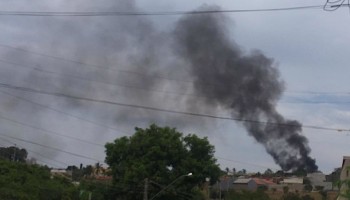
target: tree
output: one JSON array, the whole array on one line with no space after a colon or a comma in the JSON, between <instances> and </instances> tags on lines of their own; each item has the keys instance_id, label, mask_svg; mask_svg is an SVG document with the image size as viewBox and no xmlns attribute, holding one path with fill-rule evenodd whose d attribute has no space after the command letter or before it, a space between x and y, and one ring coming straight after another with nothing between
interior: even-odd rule
<instances>
[{"instance_id":1,"label":"tree","mask_svg":"<svg viewBox=\"0 0 350 200\"><path fill-rule=\"evenodd\" d=\"M270 176L274 173L273 172L269 167L264 173L265 176Z\"/></svg>"},{"instance_id":2,"label":"tree","mask_svg":"<svg viewBox=\"0 0 350 200\"><path fill-rule=\"evenodd\" d=\"M119 196L123 196L128 199L140 199L141 195L139 191L143 189L145 177L151 182L149 189L149 196L152 196L175 180L178 179L169 189L160 194L159 199L174 199L189 198L188 195L193 195L192 189L199 188L204 184L206 176L210 178L211 183L216 183L221 172L214 156L214 148L209 142L207 138L200 138L193 134L185 136L181 133L176 131L176 129L167 127L160 127L152 125L146 129L136 128L135 134L129 137L122 137L117 139L112 143L106 143L106 163L112 168L113 182L119 193ZM190 177L184 176L190 172L194 174Z\"/></svg>"},{"instance_id":3,"label":"tree","mask_svg":"<svg viewBox=\"0 0 350 200\"><path fill-rule=\"evenodd\" d=\"M237 175L246 175L246 169L243 169L239 171L238 170Z\"/></svg>"},{"instance_id":4,"label":"tree","mask_svg":"<svg viewBox=\"0 0 350 200\"><path fill-rule=\"evenodd\" d=\"M90 177L92 175L93 171L93 166L89 165L88 165L84 168L83 169L83 175L87 177Z\"/></svg>"},{"instance_id":5,"label":"tree","mask_svg":"<svg viewBox=\"0 0 350 200\"><path fill-rule=\"evenodd\" d=\"M19 148L15 146L12 146L8 147L0 147L0 158L1 158L18 162L25 162L28 154L26 150L24 149L19 149Z\"/></svg>"}]
</instances>

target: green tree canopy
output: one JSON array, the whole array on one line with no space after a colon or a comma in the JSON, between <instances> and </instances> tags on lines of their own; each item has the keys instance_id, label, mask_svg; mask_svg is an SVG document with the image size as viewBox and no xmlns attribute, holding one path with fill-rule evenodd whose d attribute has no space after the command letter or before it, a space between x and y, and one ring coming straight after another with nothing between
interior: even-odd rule
<instances>
[{"instance_id":1,"label":"green tree canopy","mask_svg":"<svg viewBox=\"0 0 350 200\"><path fill-rule=\"evenodd\" d=\"M200 188L208 177L212 183L216 182L220 174L220 170L214 156L214 147L209 142L207 138L200 138L194 134L190 134L186 136L172 128L166 127L160 127L153 125L146 129L136 128L135 134L130 137L122 137L117 139L112 143L106 143L106 162L111 167L115 186L119 191L119 195L124 195L129 199L140 199L146 177L149 181L149 196L151 197L173 181L178 179L169 190L162 192L158 199L173 199L190 198L194 190ZM193 174L191 177L183 176L191 172Z\"/></svg>"},{"instance_id":2,"label":"green tree canopy","mask_svg":"<svg viewBox=\"0 0 350 200\"><path fill-rule=\"evenodd\" d=\"M59 200L64 199L68 200L73 199L78 199L79 193L75 186L72 184L67 179L58 177L51 177L50 169L46 167L37 165L29 165L24 163L18 162L9 161L5 159L0 159L0 199L13 200L30 200L34 199L41 200Z\"/></svg>"},{"instance_id":3,"label":"green tree canopy","mask_svg":"<svg viewBox=\"0 0 350 200\"><path fill-rule=\"evenodd\" d=\"M0 158L7 159L7 160L11 160L19 162L25 162L27 158L28 153L27 152L25 149L18 149L20 148L13 146L9 146L11 147L0 147Z\"/></svg>"}]
</instances>

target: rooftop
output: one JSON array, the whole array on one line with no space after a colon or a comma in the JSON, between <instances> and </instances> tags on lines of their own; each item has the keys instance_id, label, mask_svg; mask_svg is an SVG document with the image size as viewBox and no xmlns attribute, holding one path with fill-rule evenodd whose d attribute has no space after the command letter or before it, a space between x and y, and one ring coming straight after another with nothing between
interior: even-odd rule
<instances>
[{"instance_id":1,"label":"rooftop","mask_svg":"<svg viewBox=\"0 0 350 200\"><path fill-rule=\"evenodd\" d=\"M245 184L252 180L251 178L240 178L236 179L233 183L236 184Z\"/></svg>"}]
</instances>

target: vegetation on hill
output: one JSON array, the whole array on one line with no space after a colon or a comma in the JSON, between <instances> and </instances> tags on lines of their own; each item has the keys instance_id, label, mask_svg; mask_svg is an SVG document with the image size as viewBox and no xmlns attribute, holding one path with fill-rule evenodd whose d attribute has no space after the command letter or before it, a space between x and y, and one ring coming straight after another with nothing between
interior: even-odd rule
<instances>
[{"instance_id":1,"label":"vegetation on hill","mask_svg":"<svg viewBox=\"0 0 350 200\"><path fill-rule=\"evenodd\" d=\"M24 163L16 162L12 162L4 159L0 159L0 199L11 200L57 200L66 199L66 200L79 198L79 193L76 187L68 180L64 178L51 177L49 168L43 166L35 165L29 165Z\"/></svg>"}]
</instances>

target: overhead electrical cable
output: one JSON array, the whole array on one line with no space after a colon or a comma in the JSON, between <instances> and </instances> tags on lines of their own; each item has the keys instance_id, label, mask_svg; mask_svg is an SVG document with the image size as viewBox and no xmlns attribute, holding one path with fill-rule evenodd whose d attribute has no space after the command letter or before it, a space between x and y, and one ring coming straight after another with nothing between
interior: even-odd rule
<instances>
[{"instance_id":1,"label":"overhead electrical cable","mask_svg":"<svg viewBox=\"0 0 350 200\"><path fill-rule=\"evenodd\" d=\"M43 161L39 159L35 158L36 160L37 161L38 161L44 164L49 166L49 165L57 167L61 167L55 164ZM2 152L10 156L12 156L14 155L10 153L3 149L0 149L0 152ZM0 148L8 148L4 146L6 145L0 144L3 146L0 146Z\"/></svg>"},{"instance_id":2,"label":"overhead electrical cable","mask_svg":"<svg viewBox=\"0 0 350 200\"><path fill-rule=\"evenodd\" d=\"M12 144L21 148L22 148L31 153L33 153L42 157L48 160L54 161L63 165L63 166L67 166L70 165L66 163L52 158L48 158L48 157L42 154L31 150L22 146L20 146L12 141L8 139L7 139L4 137L0 137L1 139L2 140L11 144L12 146ZM37 159L36 157L35 159Z\"/></svg>"},{"instance_id":3,"label":"overhead electrical cable","mask_svg":"<svg viewBox=\"0 0 350 200\"><path fill-rule=\"evenodd\" d=\"M42 159L35 158L35 160L40 162L49 166L50 165L55 167L59 167L57 168L62 167L55 164L50 162L51 163L44 161L40 160ZM13 155L8 152L4 150L0 149L0 151L3 150L1 151L9 155ZM2 148L7 148L9 147L5 147L5 145L1 144L2 146ZM5 138L1 137L0 136L1 140L4 140L5 142ZM24 149L28 152L32 152L27 149ZM12 142L8 142L11 144L12 144ZM14 147L17 147L17 145L15 144L16 146Z\"/></svg>"},{"instance_id":4,"label":"overhead electrical cable","mask_svg":"<svg viewBox=\"0 0 350 200\"><path fill-rule=\"evenodd\" d=\"M321 101L305 100L299 100L301 99L294 101L283 101L279 103L292 104L349 104L350 102L350 101L331 101L329 100L325 101Z\"/></svg>"},{"instance_id":5,"label":"overhead electrical cable","mask_svg":"<svg viewBox=\"0 0 350 200\"><path fill-rule=\"evenodd\" d=\"M53 161L57 163L59 163L62 165L58 166L58 165L51 162L47 164L51 164L51 165L56 167L59 168L63 166L64 167L66 167L70 165L66 163L58 160L57 159L49 158L41 153L39 153L35 151L29 150L27 147L26 149L27 151L31 153L37 155L35 156L39 156L47 160ZM39 162L45 162L41 160L40 160L36 157L32 157L35 158L37 160L41 161Z\"/></svg>"},{"instance_id":6,"label":"overhead electrical cable","mask_svg":"<svg viewBox=\"0 0 350 200\"><path fill-rule=\"evenodd\" d=\"M28 69L32 69L38 71L42 73L45 73L56 76L59 78L64 78L68 77L70 78L77 79L85 81L100 83L108 85L111 85L124 88L140 90L148 92L161 93L171 95L192 96L198 98L205 98L203 97L189 93L181 93L169 91L160 90L156 90L151 88L145 88L137 86L132 86L124 84L116 83L112 83L107 81L90 79L81 76L73 75L65 73L61 73L42 69L35 67L24 65L10 61L0 59L0 62L16 66L22 67Z\"/></svg>"},{"instance_id":7,"label":"overhead electrical cable","mask_svg":"<svg viewBox=\"0 0 350 200\"><path fill-rule=\"evenodd\" d=\"M45 73L56 76L61 79L69 77L70 78L81 80L85 81L98 83L131 89L141 90L147 92L160 93L169 95L182 96L187 96L195 98L206 98L205 96L195 95L197 94L191 93L186 93L170 91L158 90L136 86L130 86L126 84L114 83L110 83L110 82L91 79L80 76L63 73L56 72L47 70L39 69L36 67L25 65L24 65L10 61L4 60L0 58L0 62L27 69L30 69L35 70L41 73ZM327 104L327 103L331 104L340 103L338 104L344 103L348 103L350 102L332 101L310 101L301 100L299 101L281 101L278 103L297 104ZM331 95L341 94L350 95L350 93L330 92L315 92L307 91L303 92L299 91L293 91L291 92L286 92L289 93L299 93L303 94L324 95L328 95L333 94Z\"/></svg>"},{"instance_id":8,"label":"overhead electrical cable","mask_svg":"<svg viewBox=\"0 0 350 200\"><path fill-rule=\"evenodd\" d=\"M45 109L51 110L55 112L63 114L79 120L87 122L100 127L108 129L113 131L120 132L127 134L129 134L129 133L104 124L101 124L95 121L90 120L64 111L51 107L47 105L41 104L37 102L30 100L26 98L11 94L2 90L0 90L0 93L6 94L7 95L20 100L26 102L36 105Z\"/></svg>"},{"instance_id":9,"label":"overhead electrical cable","mask_svg":"<svg viewBox=\"0 0 350 200\"><path fill-rule=\"evenodd\" d=\"M83 155L68 151L54 147L42 144L28 140L8 135L7 135L0 133L0 136L13 139L27 143L33 144L39 146L49 149L50 149L67 154L78 157L82 158L99 162L100 160L87 156Z\"/></svg>"},{"instance_id":10,"label":"overhead electrical cable","mask_svg":"<svg viewBox=\"0 0 350 200\"><path fill-rule=\"evenodd\" d=\"M52 136L52 134L55 135L71 139L85 143L92 145L93 145L104 148L104 145L102 144L97 143L93 142L83 139L67 135L63 134L53 131L48 130L40 127L35 126L22 122L0 115L0 119L1 119L12 122L12 123L21 125L22 126L29 127L36 130L40 130L44 134Z\"/></svg>"},{"instance_id":11,"label":"overhead electrical cable","mask_svg":"<svg viewBox=\"0 0 350 200\"><path fill-rule=\"evenodd\" d=\"M338 9L343 6L345 6L349 7L350 10L350 0L335 0L333 1L327 0L323 7L323 10L328 11L334 11ZM345 3L346 1L347 3L347 4Z\"/></svg>"},{"instance_id":12,"label":"overhead electrical cable","mask_svg":"<svg viewBox=\"0 0 350 200\"><path fill-rule=\"evenodd\" d=\"M301 6L289 7L273 8L251 9L239 9L217 10L208 10L186 11L164 11L154 12L132 11L94 11L70 12L64 11L60 12L56 11L47 12L27 11L7 11L1 10L0 15L7 16L45 16L68 17L90 17L113 16L155 16L178 15L191 15L204 14L227 13L240 13L259 12L263 12L286 11L300 10L313 9L320 9L324 8L324 5L311 5L309 6Z\"/></svg>"},{"instance_id":13,"label":"overhead electrical cable","mask_svg":"<svg viewBox=\"0 0 350 200\"><path fill-rule=\"evenodd\" d=\"M30 54L38 55L44 57L51 58L57 60L68 62L76 64L87 67L89 67L101 70L114 71L120 73L126 73L135 75L143 77L160 79L164 79L172 81L175 81L183 83L185 82L192 83L194 81L171 78L163 76L151 74L147 74L134 71L127 70L121 69L116 69L111 67L84 62L73 59L63 57L54 55L46 54L47 53L38 52L26 49L12 46L5 44L0 44L0 47L3 47L20 51Z\"/></svg>"},{"instance_id":14,"label":"overhead electrical cable","mask_svg":"<svg viewBox=\"0 0 350 200\"><path fill-rule=\"evenodd\" d=\"M235 163L243 164L246 165L253 166L261 168L268 169L280 170L280 169L268 167L267 166L259 165L247 162L235 160L225 158L218 156L214 156L218 159L219 159Z\"/></svg>"},{"instance_id":15,"label":"overhead electrical cable","mask_svg":"<svg viewBox=\"0 0 350 200\"><path fill-rule=\"evenodd\" d=\"M206 98L205 96L195 95L197 94L191 93L186 93L170 91L161 90L157 90L149 88L145 88L137 86L130 86L126 84L115 83L111 83L107 81L96 80L87 78L81 76L73 75L66 73L61 73L47 70L43 69L39 69L36 67L25 65L24 65L10 61L0 59L0 62L8 64L15 66L22 67L22 68L35 70L41 73L45 73L56 76L61 79L69 77L70 78L81 80L85 81L98 83L120 87L131 89L141 90L147 92L160 93L169 95L182 96L187 96L197 98ZM287 103L291 104L300 103L313 103L317 104L336 103L346 103L344 102L336 102L326 101L322 102L316 101L315 102L311 101L300 101L295 102L283 101L278 103ZM343 93L335 92L331 93L321 92L300 92L294 91L293 93L317 94L324 94L322 95L331 94L343 94L350 95L350 93Z\"/></svg>"},{"instance_id":16,"label":"overhead electrical cable","mask_svg":"<svg viewBox=\"0 0 350 200\"><path fill-rule=\"evenodd\" d=\"M126 73L135 75L146 78L162 79L164 80L173 81L181 83L185 83L194 84L194 81L173 78L160 75L140 73L140 72L133 71L121 69L117 69L110 67L84 62L79 61L72 59L44 53L34 51L22 48L12 46L5 44L0 43L0 47L11 49L24 52L30 54L38 55L44 57L50 58L61 61L73 63L82 66L94 68L100 70L114 71L120 73ZM87 81L99 82L101 83L114 85L122 87L151 91L152 89L136 86L132 86L124 84L113 83L102 81L94 80L79 76L76 76L68 74L64 74L52 71L41 69L37 67L33 67L16 63L12 61L1 59L0 62L1 62L25 68L29 68L45 73L60 75L67 75L70 77ZM350 92L340 92L318 91L302 91L288 90L283 93L307 94L314 95L350 95ZM195 94L189 93L182 93L167 91L153 90L155 92L160 93L164 93L176 95L187 95L202 98L202 97ZM208 82L207 85L211 85Z\"/></svg>"},{"instance_id":17,"label":"overhead electrical cable","mask_svg":"<svg viewBox=\"0 0 350 200\"><path fill-rule=\"evenodd\" d=\"M208 114L203 114L184 111L179 111L173 110L154 107L141 105L123 103L100 99L96 99L87 97L83 97L67 94L55 92L44 91L20 86L16 86L9 84L4 83L0 83L0 87L18 90L24 91L26 92L42 94L73 99L85 101L106 104L134 108L162 112L177 114L192 116L210 118L222 120L228 120L244 122L249 123L261 124L268 125L292 127L297 126L293 124L284 123L270 122L266 122L254 120L237 118L221 116L212 115ZM350 131L350 129L342 129L325 127L309 125L302 125L303 128L323 130L334 131Z\"/></svg>"}]
</instances>

